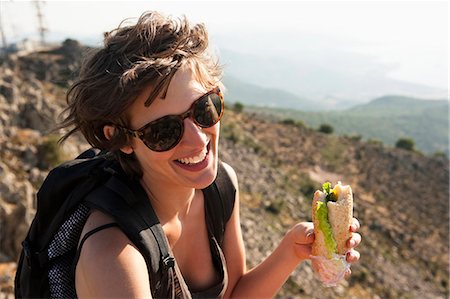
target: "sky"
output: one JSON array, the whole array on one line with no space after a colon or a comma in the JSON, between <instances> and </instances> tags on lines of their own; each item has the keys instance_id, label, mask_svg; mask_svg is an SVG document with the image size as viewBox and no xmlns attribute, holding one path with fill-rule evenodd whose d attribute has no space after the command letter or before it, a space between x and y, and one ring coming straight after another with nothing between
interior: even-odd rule
<instances>
[{"instance_id":1,"label":"sky","mask_svg":"<svg viewBox=\"0 0 450 299\"><path fill-rule=\"evenodd\" d=\"M208 1L41 1L45 27L49 30L49 35L61 34L75 38L89 38L96 41L100 44L102 33L115 28L124 18L137 17L147 10L156 10L176 16L184 14L193 22L204 22L213 40L225 48L223 36L242 36L242 42L230 44L229 49L247 52L256 51L251 47L261 46L261 42L252 44L248 36L263 36L268 40L273 36L292 36L292 40L286 40L286 46L292 51L300 50L306 43L299 42L295 37L308 36L308 46L334 45L344 47L346 51L372 56L383 64L390 66L389 77L410 82L448 89L449 79L449 1L262 1ZM0 0L0 21L7 41L13 41L15 36L37 35L37 16L34 1L10 1ZM276 51L268 46L264 50Z\"/></svg>"}]
</instances>

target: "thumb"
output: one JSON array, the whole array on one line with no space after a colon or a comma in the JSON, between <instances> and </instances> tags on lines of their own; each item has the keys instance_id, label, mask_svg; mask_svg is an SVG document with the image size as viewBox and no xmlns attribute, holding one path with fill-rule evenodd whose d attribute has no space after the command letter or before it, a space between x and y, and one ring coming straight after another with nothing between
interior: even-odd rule
<instances>
[{"instance_id":1,"label":"thumb","mask_svg":"<svg viewBox=\"0 0 450 299\"><path fill-rule=\"evenodd\" d=\"M313 243L315 238L313 226L308 223L299 223L301 224L295 226L294 228L295 232L295 243L301 245L305 245Z\"/></svg>"},{"instance_id":2,"label":"thumb","mask_svg":"<svg viewBox=\"0 0 450 299\"><path fill-rule=\"evenodd\" d=\"M314 232L307 232L306 235L304 235L296 241L296 244L303 245L312 244L314 242L315 238Z\"/></svg>"}]
</instances>

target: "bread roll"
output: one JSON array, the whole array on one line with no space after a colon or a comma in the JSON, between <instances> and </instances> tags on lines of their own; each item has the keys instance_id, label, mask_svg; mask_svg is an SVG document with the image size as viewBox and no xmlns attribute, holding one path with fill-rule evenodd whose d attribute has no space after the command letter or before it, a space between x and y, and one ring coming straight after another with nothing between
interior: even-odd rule
<instances>
[{"instance_id":1,"label":"bread roll","mask_svg":"<svg viewBox=\"0 0 450 299\"><path fill-rule=\"evenodd\" d=\"M315 241L312 246L312 256L322 256L331 259L334 254L343 255L348 251L346 243L351 236L350 227L353 216L353 199L352 190L349 185L343 185L339 182L332 190L336 197L336 201L330 200L326 201L327 194L319 190L315 191L312 207L312 217L314 225ZM327 218L329 223L320 223Z\"/></svg>"}]
</instances>

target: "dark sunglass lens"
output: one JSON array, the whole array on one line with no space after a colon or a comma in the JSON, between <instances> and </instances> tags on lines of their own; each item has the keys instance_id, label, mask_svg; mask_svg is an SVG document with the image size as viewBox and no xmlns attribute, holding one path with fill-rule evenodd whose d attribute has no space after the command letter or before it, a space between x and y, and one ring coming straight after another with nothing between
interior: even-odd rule
<instances>
[{"instance_id":1,"label":"dark sunglass lens","mask_svg":"<svg viewBox=\"0 0 450 299\"><path fill-rule=\"evenodd\" d=\"M204 127L208 127L212 126L220 120L222 109L222 104L221 99L219 95L215 93L211 93L198 101L194 107L194 119L200 126Z\"/></svg>"},{"instance_id":2,"label":"dark sunglass lens","mask_svg":"<svg viewBox=\"0 0 450 299\"><path fill-rule=\"evenodd\" d=\"M170 117L165 117L152 124L144 130L144 134L143 139L145 144L151 149L155 151L165 151L170 149L176 145L179 141L182 135L183 129L183 125L178 118Z\"/></svg>"}]
</instances>

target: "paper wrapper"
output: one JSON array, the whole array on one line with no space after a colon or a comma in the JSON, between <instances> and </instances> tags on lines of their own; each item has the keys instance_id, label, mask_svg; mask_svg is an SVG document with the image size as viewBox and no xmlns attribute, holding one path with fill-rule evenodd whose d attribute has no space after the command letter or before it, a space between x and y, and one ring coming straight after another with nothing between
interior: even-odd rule
<instances>
[{"instance_id":1,"label":"paper wrapper","mask_svg":"<svg viewBox=\"0 0 450 299\"><path fill-rule=\"evenodd\" d=\"M329 287L336 286L338 282L344 279L346 273L350 268L351 264L346 261L346 255L341 255L333 254L333 258L329 259L322 256L310 256L312 263L312 267L314 271L317 278L322 282L324 286Z\"/></svg>"}]
</instances>

